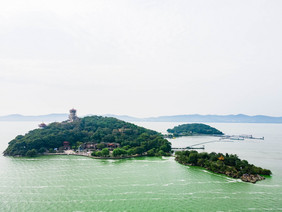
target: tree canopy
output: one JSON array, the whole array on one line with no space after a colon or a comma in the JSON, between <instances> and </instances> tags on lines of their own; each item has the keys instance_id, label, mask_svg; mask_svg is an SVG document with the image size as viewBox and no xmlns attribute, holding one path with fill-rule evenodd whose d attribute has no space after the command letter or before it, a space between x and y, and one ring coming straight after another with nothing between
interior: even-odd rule
<instances>
[{"instance_id":1,"label":"tree canopy","mask_svg":"<svg viewBox=\"0 0 282 212\"><path fill-rule=\"evenodd\" d=\"M76 146L79 144L87 142L100 143L108 143L112 142L119 143L121 147L125 147L128 152L142 154L152 149L157 153L161 150L168 154L171 150L171 144L165 139L158 132L151 130L126 122L111 117L93 116L89 116L77 120L73 122L60 122L62 123L55 122L48 125L42 129L35 129L30 131L24 135L20 135L9 142L8 148L4 151L4 155L11 156L19 155L21 156L25 156L29 150L33 149L41 153L43 149L50 150L63 146L63 142L67 141L71 147ZM104 150L102 154L106 155L106 150ZM105 147L101 144L101 149Z\"/></svg>"},{"instance_id":2,"label":"tree canopy","mask_svg":"<svg viewBox=\"0 0 282 212\"><path fill-rule=\"evenodd\" d=\"M253 175L257 174L266 175L270 175L271 171L267 169L260 168L248 163L246 160L239 159L237 155L230 154L214 153L216 152L208 153L205 152L199 153L196 151L181 151L176 153L176 161L182 164L187 165L200 166L205 168L213 172L218 173L224 174L231 177L235 178L239 178L246 174Z\"/></svg>"},{"instance_id":3,"label":"tree canopy","mask_svg":"<svg viewBox=\"0 0 282 212\"><path fill-rule=\"evenodd\" d=\"M168 129L167 132L172 134L177 137L178 136L182 136L201 135L222 135L223 133L215 128L212 127L208 125L199 123L195 123L191 124L184 124L177 126L176 126L172 129Z\"/></svg>"}]
</instances>

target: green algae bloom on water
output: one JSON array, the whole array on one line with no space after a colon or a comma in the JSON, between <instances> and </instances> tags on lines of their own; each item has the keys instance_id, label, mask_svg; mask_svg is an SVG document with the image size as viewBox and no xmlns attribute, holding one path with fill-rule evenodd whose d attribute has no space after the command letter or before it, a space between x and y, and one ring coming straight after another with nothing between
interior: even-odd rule
<instances>
[{"instance_id":1,"label":"green algae bloom on water","mask_svg":"<svg viewBox=\"0 0 282 212\"><path fill-rule=\"evenodd\" d=\"M274 175L254 184L245 183L238 179L234 179L221 174L215 174L201 167L193 166L185 166L177 162L171 157L143 157L126 159L106 160L102 159L98 160L85 157L66 155L41 156L32 158L24 157L4 157L0 154L0 211L60 211L64 212L75 211L111 211L115 212L122 211L134 212L155 211L247 211L281 211L282 205L282 171L280 162L282 159L280 151L282 144L277 138L282 138L281 125L257 124L213 124L229 133L236 133L250 127L253 133L266 135L266 140L259 142L252 141L246 142L211 143L205 146L208 152L216 151L232 153L237 152L241 159L247 158L250 163L258 164L262 167L269 167ZM4 151L7 147L7 142L18 134L22 134L37 126L38 122L0 122L0 127L2 142L0 142L0 150ZM206 138L194 137L181 137L169 140L174 147L179 143L188 146L198 141ZM136 123L148 128L163 132L168 128L172 127L176 123Z\"/></svg>"}]
</instances>

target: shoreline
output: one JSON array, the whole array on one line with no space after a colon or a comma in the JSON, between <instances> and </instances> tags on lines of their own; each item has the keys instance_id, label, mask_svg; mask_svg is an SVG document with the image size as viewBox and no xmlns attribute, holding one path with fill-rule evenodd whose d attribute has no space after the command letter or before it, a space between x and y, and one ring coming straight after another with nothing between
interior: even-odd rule
<instances>
[{"instance_id":1,"label":"shoreline","mask_svg":"<svg viewBox=\"0 0 282 212\"><path fill-rule=\"evenodd\" d=\"M78 154L74 153L76 154L64 153L46 153L42 154L42 156L55 155L69 155L80 156L96 159L125 159L130 158L143 157L147 155L136 155L132 156L116 157L97 157L89 155L83 154ZM40 156L39 154L38 156Z\"/></svg>"},{"instance_id":2,"label":"shoreline","mask_svg":"<svg viewBox=\"0 0 282 212\"><path fill-rule=\"evenodd\" d=\"M203 167L195 165L184 163L183 163L179 161L175 158L175 161L180 164L186 166L198 167L206 170L212 173L218 174L220 175L224 175L231 178L235 179L239 179L243 182L247 182L255 184L256 182L260 181L265 180L265 177L258 174L244 174L240 177L236 177L231 175L231 173L229 173L215 172ZM146 155L136 155L132 156L116 157L97 157L89 155L84 154L68 153L43 153L36 156L45 156L60 155L64 155L81 156L90 158L95 159L111 159L115 160L120 159L125 159L141 157L149 157ZM24 157L22 156L11 156L14 157ZM176 157L172 155L168 157ZM152 156L155 157L157 156Z\"/></svg>"},{"instance_id":3,"label":"shoreline","mask_svg":"<svg viewBox=\"0 0 282 212\"><path fill-rule=\"evenodd\" d=\"M231 178L235 179L239 179L243 182L247 182L255 184L256 182L260 181L265 180L265 177L258 174L247 174L247 173L242 175L242 176L237 177L237 176L232 175L232 173L228 172L218 172L212 171L209 169L201 166L195 165L180 162L176 158L175 161L182 165L187 166L198 167L206 170L210 172L215 174L224 175Z\"/></svg>"}]
</instances>

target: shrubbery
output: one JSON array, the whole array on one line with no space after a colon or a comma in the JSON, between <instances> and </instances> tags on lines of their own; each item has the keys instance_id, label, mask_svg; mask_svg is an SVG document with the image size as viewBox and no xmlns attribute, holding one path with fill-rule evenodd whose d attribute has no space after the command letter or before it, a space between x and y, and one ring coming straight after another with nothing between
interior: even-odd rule
<instances>
[{"instance_id":1,"label":"shrubbery","mask_svg":"<svg viewBox=\"0 0 282 212\"><path fill-rule=\"evenodd\" d=\"M222 135L223 133L215 128L209 126L209 125L197 123L192 123L194 124L184 124L177 126L172 129L168 129L167 132L171 133L175 136L188 136L201 134L214 135Z\"/></svg>"},{"instance_id":2,"label":"shrubbery","mask_svg":"<svg viewBox=\"0 0 282 212\"><path fill-rule=\"evenodd\" d=\"M34 149L30 150L28 150L26 154L27 157L33 157L37 156L37 151Z\"/></svg>"},{"instance_id":3,"label":"shrubbery","mask_svg":"<svg viewBox=\"0 0 282 212\"><path fill-rule=\"evenodd\" d=\"M237 155L217 153L213 152L209 154L205 152L199 153L196 151L181 151L176 153L176 161L182 164L187 165L201 166L213 172L225 174L232 177L238 178L245 174L253 174L270 175L271 171L267 169L260 168L248 163L246 160L239 159Z\"/></svg>"}]
</instances>

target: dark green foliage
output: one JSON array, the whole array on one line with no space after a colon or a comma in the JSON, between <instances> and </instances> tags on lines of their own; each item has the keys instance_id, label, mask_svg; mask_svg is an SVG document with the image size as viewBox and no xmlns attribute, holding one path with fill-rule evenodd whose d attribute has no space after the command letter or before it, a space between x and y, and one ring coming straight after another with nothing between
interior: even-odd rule
<instances>
[{"instance_id":1,"label":"dark green foliage","mask_svg":"<svg viewBox=\"0 0 282 212\"><path fill-rule=\"evenodd\" d=\"M154 148L147 151L147 156L155 156L155 149Z\"/></svg>"},{"instance_id":2,"label":"dark green foliage","mask_svg":"<svg viewBox=\"0 0 282 212\"><path fill-rule=\"evenodd\" d=\"M135 150L135 154L140 154L140 155L144 153L146 151L144 147L145 146L138 146L140 147L136 147Z\"/></svg>"},{"instance_id":3,"label":"dark green foliage","mask_svg":"<svg viewBox=\"0 0 282 212\"><path fill-rule=\"evenodd\" d=\"M204 152L199 154L197 151L181 151L176 153L176 161L182 164L187 165L191 165L200 166L205 168L213 172L218 173L225 174L231 177L240 178L244 174L251 174L270 175L271 171L267 169L263 169L250 164L245 160L239 159L237 155L233 155L218 153L213 152L209 154Z\"/></svg>"},{"instance_id":4,"label":"dark green foliage","mask_svg":"<svg viewBox=\"0 0 282 212\"><path fill-rule=\"evenodd\" d=\"M98 149L101 150L106 147L106 144L104 143L99 143L97 146Z\"/></svg>"},{"instance_id":5,"label":"dark green foliage","mask_svg":"<svg viewBox=\"0 0 282 212\"><path fill-rule=\"evenodd\" d=\"M133 156L135 152L133 148L127 150L127 155L131 156L132 154Z\"/></svg>"},{"instance_id":6,"label":"dark green foliage","mask_svg":"<svg viewBox=\"0 0 282 212\"><path fill-rule=\"evenodd\" d=\"M41 147L38 151L38 153L42 153L46 152L46 149L43 147Z\"/></svg>"},{"instance_id":7,"label":"dark green foliage","mask_svg":"<svg viewBox=\"0 0 282 212\"><path fill-rule=\"evenodd\" d=\"M212 135L220 135L224 134L220 131L214 128L204 124L195 123L193 124L184 124L177 126L172 129L168 129L167 132L171 133L175 136L184 136L199 135L203 134Z\"/></svg>"},{"instance_id":8,"label":"dark green foliage","mask_svg":"<svg viewBox=\"0 0 282 212\"><path fill-rule=\"evenodd\" d=\"M127 151L121 148L117 148L113 150L113 155L114 157L118 157L123 155L127 155Z\"/></svg>"},{"instance_id":9,"label":"dark green foliage","mask_svg":"<svg viewBox=\"0 0 282 212\"><path fill-rule=\"evenodd\" d=\"M165 156L165 154L163 150L159 150L157 154L159 156Z\"/></svg>"},{"instance_id":10,"label":"dark green foliage","mask_svg":"<svg viewBox=\"0 0 282 212\"><path fill-rule=\"evenodd\" d=\"M101 157L102 156L102 152L100 151L96 151L98 152L95 152L94 156ZM94 152L93 151L93 153L94 153Z\"/></svg>"},{"instance_id":11,"label":"dark green foliage","mask_svg":"<svg viewBox=\"0 0 282 212\"><path fill-rule=\"evenodd\" d=\"M52 148L50 148L49 151L49 153L55 153L55 150Z\"/></svg>"},{"instance_id":12,"label":"dark green foliage","mask_svg":"<svg viewBox=\"0 0 282 212\"><path fill-rule=\"evenodd\" d=\"M33 157L37 156L37 151L34 149L30 150L28 150L26 154L27 157Z\"/></svg>"},{"instance_id":13,"label":"dark green foliage","mask_svg":"<svg viewBox=\"0 0 282 212\"><path fill-rule=\"evenodd\" d=\"M109 156L109 152L108 148L104 148L104 150L103 148L101 152L102 156L105 156L103 157Z\"/></svg>"},{"instance_id":14,"label":"dark green foliage","mask_svg":"<svg viewBox=\"0 0 282 212\"><path fill-rule=\"evenodd\" d=\"M123 150L127 151L129 155L138 154L142 154L155 147L155 152L162 150L166 153L171 152L171 144L158 133L154 131L143 128L130 123L119 120L115 118L98 116L89 116L73 122L64 122L60 123L56 122L50 124L43 129L36 129L32 130L23 136L21 135L18 136L10 142L8 148L4 151L4 155L14 156L16 155L25 156L28 151L34 149L39 152L43 152L43 148L49 150L50 154L56 148L62 147L64 141L68 141L70 146L73 147L78 148L82 143L87 142L101 143L99 149L101 150L106 147L102 143L110 143L114 142L120 144L122 148L125 147Z\"/></svg>"},{"instance_id":15,"label":"dark green foliage","mask_svg":"<svg viewBox=\"0 0 282 212\"><path fill-rule=\"evenodd\" d=\"M91 156L98 157L108 157L110 152L109 152L108 148L105 148L100 151L95 151L91 153Z\"/></svg>"}]
</instances>

